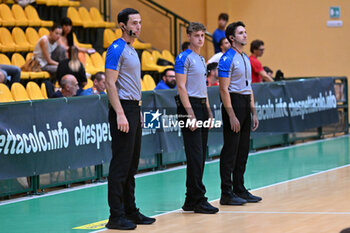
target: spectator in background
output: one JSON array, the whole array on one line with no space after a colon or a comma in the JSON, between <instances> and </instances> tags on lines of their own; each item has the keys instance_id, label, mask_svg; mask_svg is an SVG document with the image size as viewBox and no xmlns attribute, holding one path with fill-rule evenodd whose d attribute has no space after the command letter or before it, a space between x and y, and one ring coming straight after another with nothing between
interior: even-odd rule
<instances>
[{"instance_id":1,"label":"spectator in background","mask_svg":"<svg viewBox=\"0 0 350 233\"><path fill-rule=\"evenodd\" d=\"M99 72L94 75L93 75L91 79L93 82L93 87L85 90L80 93L80 96L92 95L97 94L107 94L103 91L106 89L105 82L105 73L103 72Z\"/></svg>"},{"instance_id":2,"label":"spectator in background","mask_svg":"<svg viewBox=\"0 0 350 233\"><path fill-rule=\"evenodd\" d=\"M250 49L251 54L249 58L250 58L250 61L252 69L252 83L259 83L263 81L268 82L273 82L273 79L266 73L261 64L257 58L262 56L264 52L264 42L260 40L255 40L251 42Z\"/></svg>"},{"instance_id":3,"label":"spectator in background","mask_svg":"<svg viewBox=\"0 0 350 233\"><path fill-rule=\"evenodd\" d=\"M39 61L41 69L44 71L48 71L51 75L51 81L54 83L56 80L56 73L59 62L67 58L65 49L57 44L57 40L58 41L62 33L62 29L60 25L54 24L50 30L50 34L47 36L45 35L39 39L34 49L34 57Z\"/></svg>"},{"instance_id":4,"label":"spectator in background","mask_svg":"<svg viewBox=\"0 0 350 233\"><path fill-rule=\"evenodd\" d=\"M173 68L169 68L165 70L162 75L162 79L157 85L154 89L154 90L165 89L172 89L176 87L175 72Z\"/></svg>"},{"instance_id":5,"label":"spectator in background","mask_svg":"<svg viewBox=\"0 0 350 233\"><path fill-rule=\"evenodd\" d=\"M207 61L207 64L214 63L219 63L219 61L221 57L231 46L228 40L226 39L228 38L221 38L219 42L219 46L221 50L221 52L217 53L213 56Z\"/></svg>"},{"instance_id":6,"label":"spectator in background","mask_svg":"<svg viewBox=\"0 0 350 233\"><path fill-rule=\"evenodd\" d=\"M190 44L190 42L189 41L185 41L184 43L183 41L182 47L182 51L183 51L187 50Z\"/></svg>"},{"instance_id":7,"label":"spectator in background","mask_svg":"<svg viewBox=\"0 0 350 233\"><path fill-rule=\"evenodd\" d=\"M219 86L219 83L217 77L217 69L218 63L216 62L214 62L207 65L207 85L208 87L213 86Z\"/></svg>"},{"instance_id":8,"label":"spectator in background","mask_svg":"<svg viewBox=\"0 0 350 233\"><path fill-rule=\"evenodd\" d=\"M218 18L218 27L214 32L212 36L213 40L214 50L215 50L215 54L220 52L220 48L219 43L220 39L225 38L225 29L229 18L227 13L221 13Z\"/></svg>"},{"instance_id":9,"label":"spectator in background","mask_svg":"<svg viewBox=\"0 0 350 233\"><path fill-rule=\"evenodd\" d=\"M269 76L273 79L273 72L268 66L264 66L263 68L264 70L267 74Z\"/></svg>"},{"instance_id":10,"label":"spectator in background","mask_svg":"<svg viewBox=\"0 0 350 233\"><path fill-rule=\"evenodd\" d=\"M82 91L82 89L87 83L87 79L85 69L83 65L80 61L78 57L78 51L77 47L73 46L72 45L68 51L69 58L64 60L59 63L57 70L57 79L60 84L60 82L62 77L67 74L72 74L77 80L79 84L78 96Z\"/></svg>"},{"instance_id":11,"label":"spectator in background","mask_svg":"<svg viewBox=\"0 0 350 233\"><path fill-rule=\"evenodd\" d=\"M79 88L78 82L74 76L70 74L66 74L68 75L63 76L60 82L60 84L61 90L56 91L54 95L53 94L53 98L68 97L76 96L77 92Z\"/></svg>"},{"instance_id":12,"label":"spectator in background","mask_svg":"<svg viewBox=\"0 0 350 233\"><path fill-rule=\"evenodd\" d=\"M0 83L4 83L5 84L10 88L11 88L12 84L20 81L21 71L17 66L8 65L4 65L0 64Z\"/></svg>"},{"instance_id":13,"label":"spectator in background","mask_svg":"<svg viewBox=\"0 0 350 233\"><path fill-rule=\"evenodd\" d=\"M16 4L17 3L23 8L28 5L35 2L35 0L15 0Z\"/></svg>"},{"instance_id":14,"label":"spectator in background","mask_svg":"<svg viewBox=\"0 0 350 233\"><path fill-rule=\"evenodd\" d=\"M68 51L69 47L73 46L77 47L79 54L79 59L84 65L85 63L85 53L87 53L91 54L96 52L95 49L91 48L89 49L85 48L81 48L75 45L73 39L73 33L72 22L70 18L66 17L64 17L61 21L62 30L62 34L59 40L58 39L58 44L62 46Z\"/></svg>"}]
</instances>

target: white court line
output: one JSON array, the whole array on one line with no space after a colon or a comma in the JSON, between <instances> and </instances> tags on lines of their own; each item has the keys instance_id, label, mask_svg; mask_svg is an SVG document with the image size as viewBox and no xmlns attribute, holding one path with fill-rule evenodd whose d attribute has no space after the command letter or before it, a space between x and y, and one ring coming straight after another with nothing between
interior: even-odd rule
<instances>
[{"instance_id":1,"label":"white court line","mask_svg":"<svg viewBox=\"0 0 350 233\"><path fill-rule=\"evenodd\" d=\"M88 184L77 187L70 188L65 190L61 190L53 191L49 193L43 195L18 198L14 200L1 201L0 206L15 203L21 202L34 199L42 198L54 195L56 195L64 193L76 191L78 190L91 188L103 185L107 185L107 182L102 182L104 183L100 183ZM290 146L272 149L261 150L261 151L250 153L249 156L268 153L276 151L285 150L297 147L306 146L312 144L319 143L327 141L334 140L345 137L349 137L349 135L343 135L341 136L335 137L308 142ZM148 172L136 175L135 178L154 175L164 173L170 172L178 170L185 169L186 165L176 167L172 168L161 171ZM216 163L219 162L219 159L215 159L211 161L207 161L206 164ZM261 189L260 187L259 189L255 189L257 190ZM265 187L269 187L271 186L267 186ZM330 170L325 170L328 171ZM279 184L281 183L276 183Z\"/></svg>"},{"instance_id":2,"label":"white court line","mask_svg":"<svg viewBox=\"0 0 350 233\"><path fill-rule=\"evenodd\" d=\"M350 212L312 212L308 211L302 212L292 212L286 211L288 212L278 211L221 211L221 210L217 213L220 214L301 214L320 215L350 215ZM194 212L192 211L184 211L178 210L177 213L187 214L191 214ZM158 212L168 212L166 211L155 211Z\"/></svg>"},{"instance_id":3,"label":"white court line","mask_svg":"<svg viewBox=\"0 0 350 233\"><path fill-rule=\"evenodd\" d=\"M343 214L350 215L350 212L271 212L243 211L220 211L217 213L258 213L265 214L263 213L270 214L279 214L277 213L286 214L340 214L338 215ZM255 189L249 191L255 191L264 189L291 182L299 180L308 178L314 176L329 172L348 167L350 166L350 164L330 169L313 174L308 175L281 182ZM193 213L193 211L183 211L182 208L170 211L162 210L164 211L158 210L154 211L157 212L161 212L161 214L159 214L151 216L152 217L157 217L173 213ZM88 232L91 233L96 233L108 230L105 228L97 231ZM219 200L221 199L215 199L210 201L210 202L214 202Z\"/></svg>"},{"instance_id":4,"label":"white court line","mask_svg":"<svg viewBox=\"0 0 350 233\"><path fill-rule=\"evenodd\" d=\"M271 211L220 211L217 213L227 214L225 213L232 214L295 214L302 215L306 214L313 215L350 215L350 212L289 212Z\"/></svg>"}]
</instances>

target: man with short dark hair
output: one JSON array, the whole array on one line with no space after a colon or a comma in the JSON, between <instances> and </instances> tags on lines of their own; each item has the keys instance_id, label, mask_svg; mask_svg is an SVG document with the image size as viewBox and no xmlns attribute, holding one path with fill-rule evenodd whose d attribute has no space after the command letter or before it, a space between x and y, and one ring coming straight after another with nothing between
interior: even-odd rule
<instances>
[{"instance_id":1,"label":"man with short dark hair","mask_svg":"<svg viewBox=\"0 0 350 233\"><path fill-rule=\"evenodd\" d=\"M85 90L80 93L80 96L92 95L101 94L106 94L104 91L106 87L105 84L105 76L104 72L98 72L94 75L93 75L91 79L93 83L93 87L89 88Z\"/></svg>"},{"instance_id":2,"label":"man with short dark hair","mask_svg":"<svg viewBox=\"0 0 350 233\"><path fill-rule=\"evenodd\" d=\"M169 68L165 70L162 75L162 80L159 81L157 85L154 89L154 90L165 89L172 89L176 87L175 72L173 68Z\"/></svg>"},{"instance_id":3,"label":"man with short dark hair","mask_svg":"<svg viewBox=\"0 0 350 233\"><path fill-rule=\"evenodd\" d=\"M110 216L106 228L113 229L130 230L136 228L136 224L152 224L157 219L147 217L140 213L135 202L135 175L137 171L140 155L142 129L141 126L142 121L141 116L141 71L140 62L137 52L132 46L133 42L138 38L141 32L141 16L137 10L131 8L127 8L118 13L118 21L119 25L122 30L122 37L114 41L109 47L107 51L105 66L106 80L106 87L110 104L109 115L109 120L112 138L112 159L110 163L108 181L108 201L110 209Z\"/></svg>"},{"instance_id":4,"label":"man with short dark hair","mask_svg":"<svg viewBox=\"0 0 350 233\"><path fill-rule=\"evenodd\" d=\"M204 44L206 29L202 23L191 22L187 28L187 36L190 43L189 48L177 56L175 63L175 72L177 88L179 94L176 98L177 110L179 117L179 122L185 123L192 122L194 124L181 128L183 138L187 162L186 177L186 197L185 202L182 208L185 211L194 211L195 213L214 214L218 212L218 208L212 206L207 200L205 196L206 190L202 180L203 176L206 153L208 134L208 127L197 127L196 122L198 121L202 122L213 118L208 99L206 83L206 67L204 58L200 55L200 51Z\"/></svg>"},{"instance_id":5,"label":"man with short dark hair","mask_svg":"<svg viewBox=\"0 0 350 233\"><path fill-rule=\"evenodd\" d=\"M251 42L250 52L251 52L250 58L249 56L252 69L252 83L259 83L263 81L268 82L272 82L273 80L266 72L257 57L261 57L263 55L265 47L264 46L264 42L261 40L255 40Z\"/></svg>"},{"instance_id":6,"label":"man with short dark hair","mask_svg":"<svg viewBox=\"0 0 350 233\"><path fill-rule=\"evenodd\" d=\"M231 46L229 42L225 36L224 38L220 39L219 44L219 45L221 52L214 54L207 62L207 64L214 63L218 63L221 57Z\"/></svg>"},{"instance_id":7,"label":"man with short dark hair","mask_svg":"<svg viewBox=\"0 0 350 233\"><path fill-rule=\"evenodd\" d=\"M214 52L215 54L221 52L219 44L220 39L225 38L225 29L229 18L228 14L224 13L221 13L218 17L218 28L214 31L212 36L214 48Z\"/></svg>"},{"instance_id":8,"label":"man with short dark hair","mask_svg":"<svg viewBox=\"0 0 350 233\"><path fill-rule=\"evenodd\" d=\"M253 195L244 187L244 174L249 151L250 135L251 126L253 131L257 129L259 124L254 103L254 97L251 85L251 70L249 58L243 51L244 47L247 42L247 33L244 24L240 21L228 25L226 32L226 36L232 46L221 58L219 62L218 74L220 85L220 94L222 102L222 109L223 128L224 144L220 156L221 197L220 202L221 205L242 205L248 202L259 202L261 198Z\"/></svg>"},{"instance_id":9,"label":"man with short dark hair","mask_svg":"<svg viewBox=\"0 0 350 233\"><path fill-rule=\"evenodd\" d=\"M218 63L214 62L207 65L207 85L208 87L213 86L219 86L219 83L217 77L217 69Z\"/></svg>"}]
</instances>

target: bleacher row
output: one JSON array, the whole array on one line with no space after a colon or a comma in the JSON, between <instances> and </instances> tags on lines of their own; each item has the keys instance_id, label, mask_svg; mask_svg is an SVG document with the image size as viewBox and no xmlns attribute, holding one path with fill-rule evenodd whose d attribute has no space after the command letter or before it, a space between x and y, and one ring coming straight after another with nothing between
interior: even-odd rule
<instances>
[{"instance_id":1,"label":"bleacher row","mask_svg":"<svg viewBox=\"0 0 350 233\"><path fill-rule=\"evenodd\" d=\"M29 81L25 87L20 83L15 83L11 86L11 90L4 84L0 83L0 103L5 103L17 101L40 100L44 99L48 99L46 87L46 83L42 82L40 88L37 82ZM153 90L156 85L154 79L150 75L146 74L141 81L141 90L144 91ZM86 86L85 84L84 90L93 87L93 82L89 78Z\"/></svg>"},{"instance_id":2,"label":"bleacher row","mask_svg":"<svg viewBox=\"0 0 350 233\"><path fill-rule=\"evenodd\" d=\"M49 20L42 20L39 16L37 9L31 5L28 5L24 8L10 0L0 4L0 33L0 53L0 64L13 65L20 67L33 56L33 50L40 37L50 34L47 28L53 26L53 21ZM103 36L103 48L107 49L110 44L115 40L121 37L122 33L121 28L115 28L115 23L104 21L98 9L93 7L88 10L84 7L79 7L78 11L74 7L80 6L80 2L74 1L41 0L36 2L37 5L68 7L67 13L67 17L71 18L73 25L80 28L99 27L104 27ZM154 79L158 81L160 73L173 66L165 66L157 65L157 60L160 58L168 61L174 65L174 57L167 49L160 52L157 50L152 50L152 45L149 43L144 43L136 39L132 46L137 50L141 56L141 69L143 76L142 85L142 91L153 90L155 83ZM85 54L85 59L84 64L86 72L92 75L100 71L104 71L104 66L106 51L102 51L102 55L98 52L91 54ZM25 72L21 71L21 81L25 86L28 81L36 81L42 79L49 79L51 75L47 72ZM93 48L91 44L80 43L75 33L73 33L74 42L78 47L85 48ZM18 101L17 97L12 99ZM91 85L91 80L88 80Z\"/></svg>"}]
</instances>

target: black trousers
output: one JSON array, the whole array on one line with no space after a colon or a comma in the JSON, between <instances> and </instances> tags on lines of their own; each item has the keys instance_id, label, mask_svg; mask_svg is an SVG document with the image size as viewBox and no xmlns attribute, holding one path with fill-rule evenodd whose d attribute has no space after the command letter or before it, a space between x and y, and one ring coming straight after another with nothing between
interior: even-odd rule
<instances>
[{"instance_id":1,"label":"black trousers","mask_svg":"<svg viewBox=\"0 0 350 233\"><path fill-rule=\"evenodd\" d=\"M230 93L232 106L236 116L240 123L240 131L236 134L231 128L229 117L224 106L222 106L223 131L224 143L220 156L220 167L221 185L222 195L230 195L233 193L241 193L246 191L244 184L244 176L249 150L250 137L251 119L251 111L250 107L251 97L250 95L245 95Z\"/></svg>"},{"instance_id":2,"label":"black trousers","mask_svg":"<svg viewBox=\"0 0 350 233\"><path fill-rule=\"evenodd\" d=\"M208 137L208 128L198 128L194 131L192 131L188 128L184 127L181 129L182 131L187 162L186 177L186 203L190 205L195 205L202 201L202 200L206 200L205 196L206 190L204 185L202 181L203 175L206 156L207 143ZM206 98L198 98L190 97L189 99L195 115L197 120L204 121L208 119L208 111L206 105ZM177 101L178 106L177 111L178 115L187 115L187 113L181 102ZM179 121L184 121L186 125L187 117L179 117Z\"/></svg>"},{"instance_id":3,"label":"black trousers","mask_svg":"<svg viewBox=\"0 0 350 233\"><path fill-rule=\"evenodd\" d=\"M126 214L136 211L135 196L135 180L134 176L137 172L139 162L142 130L140 120L140 109L138 101L121 100L121 104L129 124L129 133L120 132L117 128L116 113L111 106L109 110L109 120L112 139L112 158L110 163L108 181L108 201L110 209L110 219L114 219Z\"/></svg>"}]
</instances>

